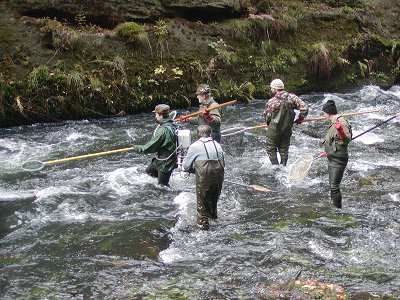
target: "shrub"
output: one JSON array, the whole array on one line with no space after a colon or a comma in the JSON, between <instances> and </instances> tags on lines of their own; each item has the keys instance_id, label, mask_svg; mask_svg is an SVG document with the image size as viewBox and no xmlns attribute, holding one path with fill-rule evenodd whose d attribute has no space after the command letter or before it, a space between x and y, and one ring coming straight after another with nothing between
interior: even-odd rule
<instances>
[{"instance_id":1,"label":"shrub","mask_svg":"<svg viewBox=\"0 0 400 300\"><path fill-rule=\"evenodd\" d=\"M313 45L311 54L310 63L308 67L308 71L310 76L316 79L329 79L331 75L332 65L331 61L330 52L324 43L320 42Z\"/></svg>"},{"instance_id":2,"label":"shrub","mask_svg":"<svg viewBox=\"0 0 400 300\"><path fill-rule=\"evenodd\" d=\"M142 44L147 38L147 34L144 27L134 22L126 22L118 25L115 29L117 36L127 42L137 44Z\"/></svg>"}]
</instances>

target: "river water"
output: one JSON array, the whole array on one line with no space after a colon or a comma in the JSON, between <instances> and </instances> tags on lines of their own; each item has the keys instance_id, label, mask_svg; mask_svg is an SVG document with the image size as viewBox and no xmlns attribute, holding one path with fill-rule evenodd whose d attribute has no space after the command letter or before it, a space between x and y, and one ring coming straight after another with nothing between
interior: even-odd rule
<instances>
[{"instance_id":1,"label":"river water","mask_svg":"<svg viewBox=\"0 0 400 300\"><path fill-rule=\"evenodd\" d=\"M46 160L120 148L147 141L155 128L152 114L141 114L123 118L91 121L68 122L61 124L41 124L0 130L0 299L252 299L262 297L258 287L262 284L285 282L300 274L300 279L314 279L343 286L348 293L366 292L400 298L400 122L398 118L351 143L349 164L342 183L343 210L334 209L330 204L326 159L316 160L306 180L300 183L288 183L286 167L272 167L266 157L264 128L239 136L227 138L223 145L227 154L226 178L247 184L256 184L271 187L275 192L265 194L225 183L218 207L219 220L212 224L209 232L199 231L195 226L195 207L194 178L178 172L173 175L170 188L158 186L156 180L143 173L152 156L128 153L46 167L38 172L25 172L20 165L28 159ZM322 104L329 99L335 100L340 111L358 111L381 107L381 112L350 118L355 135L400 110L400 86L385 91L375 86L367 86L354 92L342 94L316 94L302 96L310 105L310 115L319 115ZM319 143L327 124L315 123L296 126L292 140L289 164L305 154L318 154L321 150ZM246 106L229 107L224 113L223 129L240 126L251 126L261 122L264 101L258 100Z\"/></svg>"}]
</instances>

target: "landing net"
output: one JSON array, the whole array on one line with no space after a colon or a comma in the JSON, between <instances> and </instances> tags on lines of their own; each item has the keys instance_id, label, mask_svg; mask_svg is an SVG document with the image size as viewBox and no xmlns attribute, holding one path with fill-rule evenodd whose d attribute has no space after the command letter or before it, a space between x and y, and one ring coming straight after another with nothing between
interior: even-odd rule
<instances>
[{"instance_id":1,"label":"landing net","mask_svg":"<svg viewBox=\"0 0 400 300\"><path fill-rule=\"evenodd\" d=\"M45 165L43 162L35 160L31 160L24 162L22 165L22 169L26 171L33 172L42 170L45 166Z\"/></svg>"},{"instance_id":2,"label":"landing net","mask_svg":"<svg viewBox=\"0 0 400 300\"><path fill-rule=\"evenodd\" d=\"M290 166L288 174L288 180L292 182L295 181L300 181L304 179L307 176L312 164L313 160L313 155L309 154L299 158Z\"/></svg>"}]
</instances>

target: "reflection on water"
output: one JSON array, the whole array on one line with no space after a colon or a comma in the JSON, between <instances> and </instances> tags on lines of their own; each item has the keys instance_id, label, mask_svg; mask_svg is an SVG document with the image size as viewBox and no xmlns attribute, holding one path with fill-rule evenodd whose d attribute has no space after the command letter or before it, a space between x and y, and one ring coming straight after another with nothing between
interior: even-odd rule
<instances>
[{"instance_id":1,"label":"reflection on water","mask_svg":"<svg viewBox=\"0 0 400 300\"><path fill-rule=\"evenodd\" d=\"M305 181L293 184L288 183L286 167L271 167L265 151L265 130L256 130L226 139L223 144L227 154L226 177L233 181L267 186L275 191L269 194L253 192L242 187L225 183L219 204L219 220L211 224L210 232L199 231L194 225L196 201L193 178L176 172L171 179L171 188L161 187L143 172L152 157L129 153L53 166L34 173L24 171L20 166L28 159L41 161L125 147L133 143L142 143L151 136L154 125L153 116L143 114L130 117L110 120L72 122L52 125L38 125L1 130L0 141L0 238L0 298L5 299L64 299L101 298L134 299L145 298L232 299L257 297L260 284L287 282L300 274L302 278L330 282L343 286L350 293L363 291L400 298L400 214L399 210L400 168L398 137L400 133L399 118L353 142L350 147L350 161L343 181L344 209L340 211L330 206L326 162L323 158L315 161ZM379 107L383 112L350 118L355 134L373 126L400 108L400 87L394 87L388 91L370 86L349 94L310 95L302 97L311 104L311 115L318 115L324 101L334 98L340 111L364 110ZM296 125L288 164L303 156L320 152L319 139L325 133L324 123ZM262 122L263 101L255 101L250 105L227 109L224 114L224 128L252 126Z\"/></svg>"}]
</instances>

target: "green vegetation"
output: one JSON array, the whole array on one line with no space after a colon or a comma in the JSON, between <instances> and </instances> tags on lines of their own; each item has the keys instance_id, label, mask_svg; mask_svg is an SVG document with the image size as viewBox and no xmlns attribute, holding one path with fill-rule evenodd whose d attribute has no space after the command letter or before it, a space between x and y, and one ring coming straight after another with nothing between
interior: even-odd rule
<instances>
[{"instance_id":1,"label":"green vegetation","mask_svg":"<svg viewBox=\"0 0 400 300\"><path fill-rule=\"evenodd\" d=\"M118 25L115 29L115 31L118 37L127 42L138 45L144 45L148 40L147 31L146 33L145 27L134 22L126 22Z\"/></svg>"}]
</instances>

